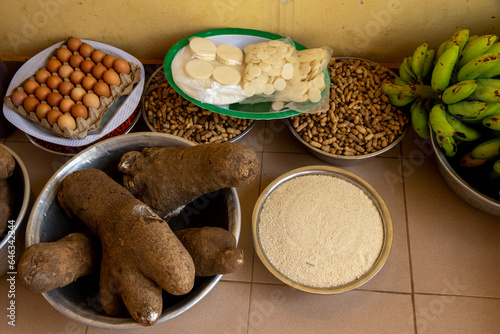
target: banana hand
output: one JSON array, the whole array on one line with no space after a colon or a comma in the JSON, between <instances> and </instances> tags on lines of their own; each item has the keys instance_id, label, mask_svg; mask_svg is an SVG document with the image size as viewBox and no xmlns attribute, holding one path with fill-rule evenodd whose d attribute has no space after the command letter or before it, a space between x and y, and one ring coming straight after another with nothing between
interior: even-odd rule
<instances>
[{"instance_id":1,"label":"banana hand","mask_svg":"<svg viewBox=\"0 0 500 334\"><path fill-rule=\"evenodd\" d=\"M478 85L478 82L474 80L465 80L467 81L462 81L455 84L447 88L442 95L442 101L447 104L451 104L456 103L470 96L475 90Z\"/></svg>"},{"instance_id":2,"label":"banana hand","mask_svg":"<svg viewBox=\"0 0 500 334\"><path fill-rule=\"evenodd\" d=\"M480 56L486 53L497 40L497 35L483 35L478 37L471 42L468 43L464 49L459 59L458 68L463 67L467 63L475 58Z\"/></svg>"},{"instance_id":3,"label":"banana hand","mask_svg":"<svg viewBox=\"0 0 500 334\"><path fill-rule=\"evenodd\" d=\"M474 141L480 138L481 136L481 132L463 123L458 119L454 117L451 115L447 114L447 119L449 123L455 130L456 131L454 137L459 140L462 141Z\"/></svg>"},{"instance_id":4,"label":"banana hand","mask_svg":"<svg viewBox=\"0 0 500 334\"><path fill-rule=\"evenodd\" d=\"M476 146L471 152L471 157L475 159L489 159L494 158L500 155L500 138L494 138L481 143Z\"/></svg>"},{"instance_id":5,"label":"banana hand","mask_svg":"<svg viewBox=\"0 0 500 334\"><path fill-rule=\"evenodd\" d=\"M416 78L416 76L412 69L409 61L409 57L406 57L400 65L399 70L399 76L406 82L415 82Z\"/></svg>"},{"instance_id":6,"label":"banana hand","mask_svg":"<svg viewBox=\"0 0 500 334\"><path fill-rule=\"evenodd\" d=\"M446 112L444 104L437 104L432 107L429 116L429 123L432 129L436 134L437 137L451 137L455 134L455 130L448 121Z\"/></svg>"},{"instance_id":7,"label":"banana hand","mask_svg":"<svg viewBox=\"0 0 500 334\"><path fill-rule=\"evenodd\" d=\"M454 67L458 58L459 46L454 45L445 51L443 53L437 60L432 73L431 80L431 85L434 90L438 92L442 92L448 87Z\"/></svg>"},{"instance_id":8,"label":"banana hand","mask_svg":"<svg viewBox=\"0 0 500 334\"><path fill-rule=\"evenodd\" d=\"M486 53L475 58L471 60L461 67L457 74L458 81L471 80L478 78L480 75L489 70L500 60L498 53Z\"/></svg>"},{"instance_id":9,"label":"banana hand","mask_svg":"<svg viewBox=\"0 0 500 334\"><path fill-rule=\"evenodd\" d=\"M459 162L462 167L476 167L480 166L484 164L489 161L486 159L475 159L471 157L470 152L467 152L461 157Z\"/></svg>"},{"instance_id":10,"label":"banana hand","mask_svg":"<svg viewBox=\"0 0 500 334\"><path fill-rule=\"evenodd\" d=\"M500 112L499 112L490 116L483 118L482 122L484 126L496 131L500 131Z\"/></svg>"},{"instance_id":11,"label":"banana hand","mask_svg":"<svg viewBox=\"0 0 500 334\"><path fill-rule=\"evenodd\" d=\"M423 80L423 71L425 62L425 58L428 48L429 44L426 42L417 47L414 51L412 58L411 67L416 76L418 82Z\"/></svg>"},{"instance_id":12,"label":"banana hand","mask_svg":"<svg viewBox=\"0 0 500 334\"><path fill-rule=\"evenodd\" d=\"M410 113L412 125L415 131L421 138L426 139L430 139L430 131L428 123L428 115L427 111L424 106L423 101L417 98L412 104L410 108Z\"/></svg>"}]
</instances>

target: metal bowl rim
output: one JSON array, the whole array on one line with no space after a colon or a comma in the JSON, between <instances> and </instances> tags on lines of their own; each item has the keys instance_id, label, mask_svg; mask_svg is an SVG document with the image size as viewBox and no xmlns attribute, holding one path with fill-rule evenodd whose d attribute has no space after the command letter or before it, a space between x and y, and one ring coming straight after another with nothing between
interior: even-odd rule
<instances>
[{"instance_id":1,"label":"metal bowl rim","mask_svg":"<svg viewBox=\"0 0 500 334\"><path fill-rule=\"evenodd\" d=\"M295 169L281 175L271 182L262 192L258 198L254 207L252 215L252 238L255 251L263 264L273 275L286 284L300 290L311 293L318 294L336 294L346 292L362 286L376 275L384 265L388 257L392 245L393 233L392 221L389 210L381 197L375 189L368 183L360 177L353 173L333 166L317 165L312 165ZM358 279L344 285L324 288L313 287L301 284L288 278L276 269L268 260L260 244L258 228L260 213L267 198L278 186L293 178L306 175L318 175L318 174L338 177L356 186L365 192L375 204L381 216L384 229L384 238L382 248L378 257L374 265Z\"/></svg>"}]
</instances>

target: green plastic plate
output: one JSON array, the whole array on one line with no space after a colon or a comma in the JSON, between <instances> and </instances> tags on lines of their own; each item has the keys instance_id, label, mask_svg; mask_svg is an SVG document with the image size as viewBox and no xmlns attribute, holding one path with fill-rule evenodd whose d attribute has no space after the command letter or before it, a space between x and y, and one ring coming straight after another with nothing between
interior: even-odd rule
<instances>
[{"instance_id":1,"label":"green plastic plate","mask_svg":"<svg viewBox=\"0 0 500 334\"><path fill-rule=\"evenodd\" d=\"M196 33L182 39L171 48L166 55L164 61L164 69L165 75L170 85L183 97L199 107L218 113L225 115L239 118L256 119L276 119L287 118L308 110L314 107L324 99L327 93L327 89L322 90L322 98L320 102L314 103L308 103L297 110L275 111L271 111L271 102L267 102L251 104L238 103L227 105L214 105L201 102L185 94L176 84L172 76L171 65L174 58L179 51L189 44L189 40L194 36L206 38L210 39L216 43L223 44L231 44L243 49L246 45L253 44L270 40L281 39L286 37L271 33L257 30L234 28L224 28L222 29L215 29ZM326 87L330 87L330 77L328 69L324 70ZM298 43L294 42L297 50L304 50L306 47Z\"/></svg>"}]
</instances>

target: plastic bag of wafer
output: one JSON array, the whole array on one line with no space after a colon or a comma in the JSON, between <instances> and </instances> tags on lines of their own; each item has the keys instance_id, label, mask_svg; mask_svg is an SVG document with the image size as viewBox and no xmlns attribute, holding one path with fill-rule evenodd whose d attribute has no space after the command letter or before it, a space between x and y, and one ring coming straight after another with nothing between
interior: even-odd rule
<instances>
[{"instance_id":1,"label":"plastic bag of wafer","mask_svg":"<svg viewBox=\"0 0 500 334\"><path fill-rule=\"evenodd\" d=\"M324 73L332 54L332 49L325 47L297 51L291 38L273 40L245 46L244 73L242 84L243 90L247 98L240 103L248 103L273 102L270 111L287 110L302 110L309 112L306 107L310 105L317 106L324 97L323 90L329 87L329 78L325 77ZM313 108L314 112L318 112L318 108ZM325 108L319 108L320 112Z\"/></svg>"}]
</instances>

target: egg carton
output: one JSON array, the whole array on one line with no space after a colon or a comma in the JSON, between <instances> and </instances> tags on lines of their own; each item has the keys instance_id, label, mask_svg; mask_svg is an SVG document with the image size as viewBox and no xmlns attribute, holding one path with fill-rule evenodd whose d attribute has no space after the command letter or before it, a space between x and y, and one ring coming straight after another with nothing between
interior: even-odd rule
<instances>
[{"instance_id":1,"label":"egg carton","mask_svg":"<svg viewBox=\"0 0 500 334\"><path fill-rule=\"evenodd\" d=\"M110 85L110 97L99 96L100 104L98 108L89 107L87 120L80 117L76 117L76 127L73 131L67 128L61 129L57 124L57 122L52 125L48 122L46 118L40 119L35 112L27 112L23 106L15 106L11 97L14 92L19 90L24 91L23 85L26 81L35 79L35 73L39 70L46 69L46 65L37 69L33 74L12 90L11 94L4 98L4 103L10 108L23 117L34 122L44 128L61 137L69 139L83 139L90 133L99 129L102 118L109 109L121 96L131 94L134 84L140 82L140 67L136 64L132 62L128 62L130 69L130 74L122 73L119 74L121 82L118 86L114 85ZM62 45L55 49L47 59L45 63L54 58L60 48L67 48L67 41ZM79 54L79 51L74 51L73 54ZM63 65L70 64L67 62L62 62ZM82 87L79 83L74 87ZM59 76L55 71L52 75ZM89 56L83 59L91 59ZM69 79L63 79L63 81L69 81ZM58 92L58 90L50 90L54 92ZM34 96L34 94L30 94L27 96ZM92 89L87 92L93 92ZM80 68L73 68L76 70Z\"/></svg>"}]
</instances>

